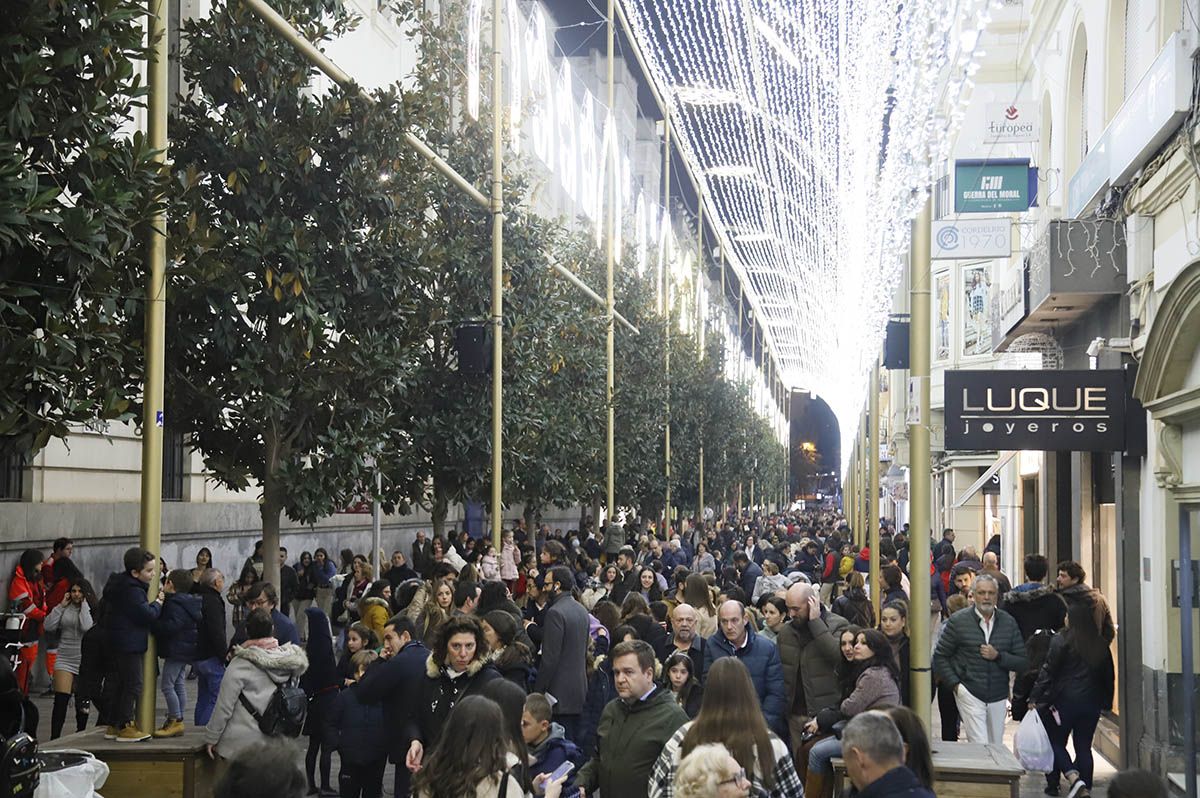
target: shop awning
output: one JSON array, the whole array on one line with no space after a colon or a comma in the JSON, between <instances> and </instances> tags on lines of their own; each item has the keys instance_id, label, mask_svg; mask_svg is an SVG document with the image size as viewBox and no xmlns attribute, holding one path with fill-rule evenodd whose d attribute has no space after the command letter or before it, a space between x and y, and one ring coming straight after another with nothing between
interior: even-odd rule
<instances>
[{"instance_id":1,"label":"shop awning","mask_svg":"<svg viewBox=\"0 0 1200 798\"><path fill-rule=\"evenodd\" d=\"M955 508L961 507L967 502L997 473L1019 453L1016 451L1000 452L997 459L954 503Z\"/></svg>"}]
</instances>

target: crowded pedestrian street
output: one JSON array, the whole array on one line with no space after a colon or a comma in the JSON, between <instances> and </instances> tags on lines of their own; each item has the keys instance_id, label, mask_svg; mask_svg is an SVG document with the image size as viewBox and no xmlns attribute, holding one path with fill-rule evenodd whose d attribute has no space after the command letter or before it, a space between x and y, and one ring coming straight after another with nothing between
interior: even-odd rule
<instances>
[{"instance_id":1,"label":"crowded pedestrian street","mask_svg":"<svg viewBox=\"0 0 1200 798\"><path fill-rule=\"evenodd\" d=\"M0 798L1198 798L1200 618L1200 134L1200 0L7 0L0 30Z\"/></svg>"}]
</instances>

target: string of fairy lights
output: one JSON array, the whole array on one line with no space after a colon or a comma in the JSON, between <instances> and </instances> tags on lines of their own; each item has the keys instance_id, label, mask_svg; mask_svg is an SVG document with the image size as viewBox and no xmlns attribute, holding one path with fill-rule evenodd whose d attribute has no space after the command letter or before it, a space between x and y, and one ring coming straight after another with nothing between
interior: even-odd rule
<instances>
[{"instance_id":1,"label":"string of fairy lights","mask_svg":"<svg viewBox=\"0 0 1200 798\"><path fill-rule=\"evenodd\" d=\"M690 164L707 200L706 218L743 286L785 386L811 389L825 398L841 422L844 459L850 452L856 417L908 248L910 221L925 201L935 165L946 159L978 66L980 40L994 0L706 0L620 0L673 122L673 141Z\"/></svg>"}]
</instances>

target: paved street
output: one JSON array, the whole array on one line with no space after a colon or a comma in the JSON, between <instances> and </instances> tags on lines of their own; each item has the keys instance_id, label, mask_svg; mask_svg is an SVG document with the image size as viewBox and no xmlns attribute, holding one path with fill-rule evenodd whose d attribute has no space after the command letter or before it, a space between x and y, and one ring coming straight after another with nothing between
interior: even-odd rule
<instances>
[{"instance_id":1,"label":"paved street","mask_svg":"<svg viewBox=\"0 0 1200 798\"><path fill-rule=\"evenodd\" d=\"M1096 765L1095 788L1092 793L1097 798L1105 798L1107 782L1116 771L1114 767L1099 755L1095 754ZM1021 780L1021 798L1043 798L1044 777L1040 774L1028 774ZM40 712L39 737L48 739L52 699L48 696L39 696L34 700ZM187 685L189 700L188 713L190 717L194 703L196 691L196 683L188 680ZM1018 724L1010 721L1006 730L1006 743L1011 750L1012 738ZM384 782L384 795L391 795L392 772L390 764ZM160 694L158 705L158 725L162 724L164 707ZM936 740L939 734L940 723L935 711L933 735ZM72 708L68 713L67 731L73 730L74 717ZM336 754L332 771L332 780L336 784L338 766ZM302 737L301 743L307 743Z\"/></svg>"}]
</instances>

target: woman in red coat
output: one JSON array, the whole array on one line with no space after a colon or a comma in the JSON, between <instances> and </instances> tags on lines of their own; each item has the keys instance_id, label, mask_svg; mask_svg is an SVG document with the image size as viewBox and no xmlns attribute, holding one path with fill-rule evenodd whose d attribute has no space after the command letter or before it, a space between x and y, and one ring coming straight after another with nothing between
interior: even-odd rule
<instances>
[{"instance_id":1,"label":"woman in red coat","mask_svg":"<svg viewBox=\"0 0 1200 798\"><path fill-rule=\"evenodd\" d=\"M41 631L42 621L46 618L45 597L41 579L42 553L35 549L28 549L22 554L9 585L8 598L8 613L25 615L21 628L20 641L24 644L20 651L18 665L15 676L19 687L23 693L28 694L29 678L38 653L38 641Z\"/></svg>"}]
</instances>

